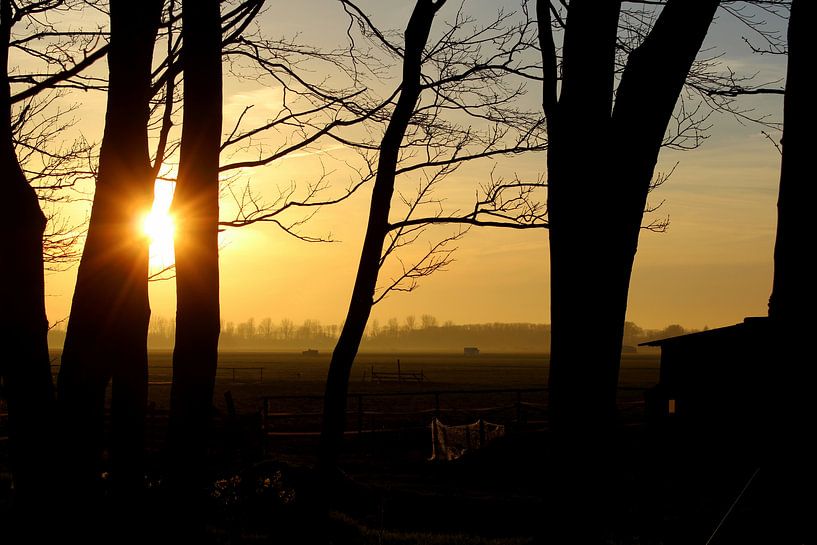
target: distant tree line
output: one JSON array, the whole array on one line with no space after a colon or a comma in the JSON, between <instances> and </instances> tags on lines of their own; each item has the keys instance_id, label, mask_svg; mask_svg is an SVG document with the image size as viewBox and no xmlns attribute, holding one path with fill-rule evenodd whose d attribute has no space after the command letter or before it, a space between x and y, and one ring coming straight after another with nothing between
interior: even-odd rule
<instances>
[{"instance_id":1,"label":"distant tree line","mask_svg":"<svg viewBox=\"0 0 817 545\"><path fill-rule=\"evenodd\" d=\"M440 322L434 315L424 314L418 317L410 314L402 319L390 318L384 324L374 318L368 326L361 347L370 351L414 350L419 351L461 351L464 346L475 346L485 352L548 352L551 338L551 324L531 323L512 323L456 324L451 321ZM337 339L341 328L338 324L323 324L319 320L309 319L299 323L287 318L276 321L269 317L259 320L252 318L242 322L229 321L222 324L220 348L228 350L303 350L310 348L330 351ZM674 323L662 329L645 329L632 322L626 322L623 345L634 347L643 342L690 333L696 331ZM148 341L150 349L172 349L175 334L174 320L155 315L150 322ZM49 334L49 344L52 349L61 348L65 338L65 328L53 328ZM590 323L585 329L588 340L595 334Z\"/></svg>"}]
</instances>

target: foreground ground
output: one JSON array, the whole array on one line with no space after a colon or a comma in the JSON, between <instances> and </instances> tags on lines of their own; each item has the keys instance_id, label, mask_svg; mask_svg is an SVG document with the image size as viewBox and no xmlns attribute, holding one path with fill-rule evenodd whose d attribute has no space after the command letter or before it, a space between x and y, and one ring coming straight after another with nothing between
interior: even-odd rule
<instances>
[{"instance_id":1,"label":"foreground ground","mask_svg":"<svg viewBox=\"0 0 817 545\"><path fill-rule=\"evenodd\" d=\"M347 438L342 466L345 472L343 493L336 500L333 518L339 543L528 544L549 520L544 501L553 469L545 414L547 359L545 355L364 354L357 361L351 385L349 429L359 432ZM217 543L273 543L284 531L297 533L299 502L308 489L315 462L320 403L328 362L327 355L222 353L216 391L216 428L212 443L212 476L209 535ZM598 455L617 468L613 479L616 497L609 514L609 543L705 543L753 470L751 457L743 458L727 450L702 451L684 439L647 429L644 422L643 392L658 381L657 354L630 354L623 357L619 401L620 427L607 452ZM431 462L430 420L434 415L447 424L474 422L480 418L506 426L507 436L454 462ZM150 370L152 417L149 427L153 484L160 478L163 420L169 397L170 353L152 353ZM742 504L710 543L730 543L748 509ZM403 381L372 381L372 374L393 379L399 368ZM0 502L8 497L7 483L0 491ZM422 371L423 382L410 380Z\"/></svg>"}]
</instances>

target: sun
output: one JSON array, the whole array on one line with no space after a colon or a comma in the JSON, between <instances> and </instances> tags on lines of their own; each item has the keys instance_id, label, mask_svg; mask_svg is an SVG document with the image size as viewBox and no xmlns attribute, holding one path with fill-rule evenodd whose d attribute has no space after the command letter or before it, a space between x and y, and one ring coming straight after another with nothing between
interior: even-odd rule
<instances>
[{"instance_id":1,"label":"sun","mask_svg":"<svg viewBox=\"0 0 817 545\"><path fill-rule=\"evenodd\" d=\"M170 210L175 183L157 180L155 184L153 205L151 210L144 218L142 222L142 231L150 241L150 264L154 267L167 267L173 264L175 260L173 243L175 228L174 222Z\"/></svg>"}]
</instances>

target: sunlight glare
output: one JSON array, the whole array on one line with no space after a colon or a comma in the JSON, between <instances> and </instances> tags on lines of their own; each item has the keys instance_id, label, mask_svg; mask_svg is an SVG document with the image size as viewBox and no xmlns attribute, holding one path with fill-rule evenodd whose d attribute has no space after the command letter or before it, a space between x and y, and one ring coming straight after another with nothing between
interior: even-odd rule
<instances>
[{"instance_id":1,"label":"sunlight glare","mask_svg":"<svg viewBox=\"0 0 817 545\"><path fill-rule=\"evenodd\" d=\"M151 210L145 217L142 224L143 233L150 239L150 266L165 267L174 264L174 250L173 241L175 228L173 219L170 210L174 189L174 183L158 180L155 184L153 205Z\"/></svg>"}]
</instances>

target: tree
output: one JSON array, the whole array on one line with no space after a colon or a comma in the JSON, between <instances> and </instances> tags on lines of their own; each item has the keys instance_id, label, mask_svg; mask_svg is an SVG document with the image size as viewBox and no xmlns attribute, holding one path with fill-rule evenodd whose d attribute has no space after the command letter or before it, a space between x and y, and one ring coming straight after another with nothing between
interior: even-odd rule
<instances>
[{"instance_id":1,"label":"tree","mask_svg":"<svg viewBox=\"0 0 817 545\"><path fill-rule=\"evenodd\" d=\"M776 395L770 419L773 424L767 443L774 445L768 456L774 461L764 468L772 485L766 496L775 500L767 506L773 526L772 534L779 543L803 543L813 539L814 534L808 506L813 505L812 492L817 481L812 463L815 453L807 432L814 422L813 389L815 374L812 365L802 359L802 343L812 332L812 321L803 318L811 313L817 300L807 249L813 245L813 228L809 209L815 198L811 160L811 143L815 117L810 80L812 61L817 51L813 37L809 36L810 24L817 15L814 3L793 0L788 24L788 58L784 102L784 121L778 203L778 215L774 254L774 275L769 307L770 334L768 352L773 358L763 376L763 385Z\"/></svg>"},{"instance_id":2,"label":"tree","mask_svg":"<svg viewBox=\"0 0 817 545\"><path fill-rule=\"evenodd\" d=\"M222 102L220 4L218 0L186 0L182 5L182 27L184 75L184 111L178 180L172 206L177 225L175 236L177 307L169 436L170 476L175 487L189 493L204 479L204 460L212 411L212 398L216 372L218 340L220 330L218 244L219 153L221 142Z\"/></svg>"},{"instance_id":3,"label":"tree","mask_svg":"<svg viewBox=\"0 0 817 545\"><path fill-rule=\"evenodd\" d=\"M0 175L8 224L6 256L0 269L0 288L5 306L0 323L0 339L8 354L0 365L4 396L9 400L10 458L15 490L15 505L22 508L16 521L33 539L32 531L48 531L27 528L35 509L56 492L44 468L53 463L54 399L47 342L48 323L44 302L44 267L58 268L73 258L76 235L46 206L63 198L57 193L88 173L78 166L91 152L85 141L61 141L61 132L73 123L69 118L72 108L56 109L52 107L61 95L60 87L88 89L95 85L81 73L105 54L108 47L99 43L104 36L102 32L73 28L67 30L51 21L51 17L72 13L81 6L81 2L67 0L21 3L5 0L0 3L0 58L5 69L0 84L0 102L3 128L0 156Z\"/></svg>"},{"instance_id":4,"label":"tree","mask_svg":"<svg viewBox=\"0 0 817 545\"><path fill-rule=\"evenodd\" d=\"M735 98L745 94L779 94L782 90L755 83L731 70L719 71L717 54L695 59L721 1L645 3L637 8L621 9L622 1L593 6L581 0L560 4L539 0L537 6L544 72L543 105L548 127L548 217L550 230L553 342L550 380L555 423L571 421L606 427L613 421L620 349L630 277L641 229L664 230L665 220L643 224L649 191L666 180L667 175L654 172L661 147L686 150L699 146L709 114L699 111L704 107L729 113L741 120L773 125L764 118L736 105ZM723 9L756 35L774 53L783 47L776 33L752 12L723 1ZM582 337L579 323L591 308L604 333L598 335L589 354L577 358L575 349ZM781 0L751 2L763 13L779 17L788 2ZM684 88L700 97L700 105L689 108L681 93ZM594 141L613 144L588 148L587 135L594 134ZM598 158L591 169L586 163L589 153ZM561 50L555 34L564 31ZM746 40L752 50L764 51Z\"/></svg>"},{"instance_id":5,"label":"tree","mask_svg":"<svg viewBox=\"0 0 817 545\"><path fill-rule=\"evenodd\" d=\"M413 315L409 315L405 317L405 329L410 332L414 330L416 325L416 317Z\"/></svg>"},{"instance_id":6,"label":"tree","mask_svg":"<svg viewBox=\"0 0 817 545\"><path fill-rule=\"evenodd\" d=\"M389 213L401 143L404 137L421 92L421 73L422 57L435 15L446 0L418 0L406 28L402 79L399 98L381 143L377 174L372 195L369 219L349 309L338 341L332 355L326 388L320 450L321 464L324 472L332 472L335 468L345 423L346 396L351 368L364 332L371 310L383 248L388 227Z\"/></svg>"},{"instance_id":7,"label":"tree","mask_svg":"<svg viewBox=\"0 0 817 545\"><path fill-rule=\"evenodd\" d=\"M553 7L548 1L537 2L545 75L543 103L548 125L548 200L551 271L552 338L550 382L553 425L608 426L615 411L618 371L630 275L647 198L659 152L679 96L719 2L667 2L646 38L629 55L614 97L615 58L620 2L608 2L599 7L580 0L571 1L565 27L561 79L557 74L557 59L550 21ZM592 311L599 328L589 353L578 354L582 333L581 324ZM591 149L587 145L588 133L597 140L616 143ZM590 153L594 158L592 167L586 160ZM557 99L557 79L562 87Z\"/></svg>"},{"instance_id":8,"label":"tree","mask_svg":"<svg viewBox=\"0 0 817 545\"><path fill-rule=\"evenodd\" d=\"M419 240L427 226L434 224L491 225L521 228L542 226L540 209L529 198L534 187L542 188L542 183L495 180L483 187L484 198L478 198L472 211L443 213L440 199L431 196L438 184L467 161L544 149L540 116L517 108L516 100L524 94L524 86L510 81L509 77L527 79L530 67L524 53L532 48L530 29L532 25L524 9L519 23L510 23L511 14L500 11L495 19L482 26L459 10L439 40L427 44L434 18L446 1L418 0L406 27L403 46L393 44L357 6L347 0L341 2L360 31L402 64L400 84L391 96L399 96L383 122L387 122L380 142L362 142L347 138L343 142L358 149L366 161L369 175L375 177L367 227L351 299L342 330L332 355L324 399L323 420L320 449L320 463L324 478L331 479L336 468L345 424L346 397L351 369L374 304L393 292L414 290L418 279L444 269L451 261L451 244L465 233L460 229L427 246L411 264L402 263L395 276L383 286L378 286L379 274L388 257ZM390 221L396 178L417 172L420 178L414 198L399 192L405 213L402 220ZM478 122L489 126L483 132L474 127ZM459 114L469 120L460 124L454 120ZM505 192L520 192L509 199ZM373 323L372 336L378 331Z\"/></svg>"},{"instance_id":9,"label":"tree","mask_svg":"<svg viewBox=\"0 0 817 545\"><path fill-rule=\"evenodd\" d=\"M438 327L438 322L437 318L432 315L428 314L422 314L421 317L421 327L424 329L428 329L434 327Z\"/></svg>"},{"instance_id":10,"label":"tree","mask_svg":"<svg viewBox=\"0 0 817 545\"><path fill-rule=\"evenodd\" d=\"M810 171L810 127L814 117L810 88L807 82L809 70L806 59L810 59L814 50L813 41L807 37L806 23L814 13L813 4L794 0L792 4L788 33L788 61L784 105L784 127L782 145L782 159L778 203L778 219L774 255L774 275L772 292L769 303L769 316L784 323L786 327L794 327L815 307L815 291L803 249L811 244L810 230L806 220L809 216L808 208L814 194L812 184L803 182L803 176Z\"/></svg>"},{"instance_id":11,"label":"tree","mask_svg":"<svg viewBox=\"0 0 817 545\"><path fill-rule=\"evenodd\" d=\"M552 331L550 370L550 423L563 442L555 493L560 514L553 528L557 541L592 542L601 538L586 525L573 526L580 517L599 522L603 514L604 472L599 453L608 444L606 436L614 421L619 366L630 276L656 161L681 91L719 4L718 0L687 1L668 0L642 42L629 52L616 90L616 58L621 2L570 1L565 20L551 1L537 0L537 7L544 72L543 105L548 127L548 211L551 266L551 309ZM591 312L597 325L593 342L586 342L582 326ZM557 28L564 27L560 77L553 19ZM572 530L584 526L589 534L582 536ZM604 144L590 148L588 137Z\"/></svg>"},{"instance_id":12,"label":"tree","mask_svg":"<svg viewBox=\"0 0 817 545\"><path fill-rule=\"evenodd\" d=\"M162 7L162 0L149 0L138 5L122 0L112 0L110 6L111 35L108 57L109 73L105 127L100 154L98 176L86 241L77 276L58 384L60 407L66 430L73 434L65 440L74 447L66 455L71 472L68 485L92 497L98 491L101 459L106 385L112 381L112 401L113 437L111 449L112 481L122 501L132 501L144 478L143 457L144 421L147 399L147 335L150 312L147 289L148 263L148 242L139 230L140 221L152 202L154 178L148 147L148 123L150 111L152 55Z\"/></svg>"},{"instance_id":13,"label":"tree","mask_svg":"<svg viewBox=\"0 0 817 545\"><path fill-rule=\"evenodd\" d=\"M11 460L18 500L27 510L47 488L42 468L47 460L47 434L53 414L53 396L47 340L48 323L45 311L43 268L43 237L46 219L40 208L36 192L29 184L20 166L14 146L9 63L9 53L12 26L24 13L14 13L11 0L3 0L0 4L0 59L3 74L0 84L0 104L3 128L0 145L0 170L6 205L4 209L11 229L7 236L9 246L5 250L11 259L4 258L0 280L0 288L5 305L0 324L3 345L10 356L7 361L5 357L0 370L9 404L11 449Z\"/></svg>"}]
</instances>

